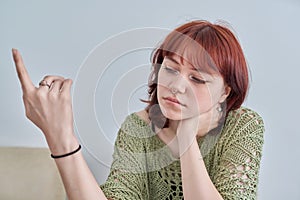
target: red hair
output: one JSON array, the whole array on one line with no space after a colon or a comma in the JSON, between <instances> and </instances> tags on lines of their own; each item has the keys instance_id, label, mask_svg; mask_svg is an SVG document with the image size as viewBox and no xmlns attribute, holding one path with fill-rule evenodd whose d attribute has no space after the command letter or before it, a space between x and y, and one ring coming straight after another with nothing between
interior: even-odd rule
<instances>
[{"instance_id":1,"label":"red hair","mask_svg":"<svg viewBox=\"0 0 300 200\"><path fill-rule=\"evenodd\" d=\"M184 59L191 63L195 67L199 68L203 71L210 73L216 72L223 77L225 84L229 86L231 89L230 93L226 100L226 104L222 105L226 112L226 117L229 111L240 108L245 99L248 91L249 81L247 64L241 47L237 39L234 35L228 28L218 24L213 24L207 21L201 20L197 20L186 23L180 26L171 32L160 45L160 46L153 51L152 58L153 69L149 78L149 91L148 89L149 97L149 104L146 109L149 113L150 118L154 118L151 114L151 107L156 104L158 104L157 95L157 82L158 72L165 56L171 56L175 54L179 55ZM182 57L185 51L186 57Z\"/></svg>"}]
</instances>

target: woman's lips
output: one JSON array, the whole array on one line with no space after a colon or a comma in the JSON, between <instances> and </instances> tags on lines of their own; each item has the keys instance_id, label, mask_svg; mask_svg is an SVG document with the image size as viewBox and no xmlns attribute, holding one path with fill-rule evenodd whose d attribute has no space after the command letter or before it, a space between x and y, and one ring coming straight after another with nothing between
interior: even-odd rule
<instances>
[{"instance_id":1,"label":"woman's lips","mask_svg":"<svg viewBox=\"0 0 300 200\"><path fill-rule=\"evenodd\" d=\"M182 106L184 106L184 104L183 104L176 99L177 98L169 97L163 97L164 100L174 103L178 104Z\"/></svg>"}]
</instances>

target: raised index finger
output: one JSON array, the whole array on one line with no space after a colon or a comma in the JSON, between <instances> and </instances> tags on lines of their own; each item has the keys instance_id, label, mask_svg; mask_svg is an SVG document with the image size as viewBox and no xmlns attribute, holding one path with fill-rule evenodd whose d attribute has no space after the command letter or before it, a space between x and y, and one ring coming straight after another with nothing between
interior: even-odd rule
<instances>
[{"instance_id":1,"label":"raised index finger","mask_svg":"<svg viewBox=\"0 0 300 200\"><path fill-rule=\"evenodd\" d=\"M34 87L34 86L26 69L24 63L20 54L18 50L16 49L12 49L13 57L16 68L17 73L22 87L23 92L25 92L33 89Z\"/></svg>"}]
</instances>

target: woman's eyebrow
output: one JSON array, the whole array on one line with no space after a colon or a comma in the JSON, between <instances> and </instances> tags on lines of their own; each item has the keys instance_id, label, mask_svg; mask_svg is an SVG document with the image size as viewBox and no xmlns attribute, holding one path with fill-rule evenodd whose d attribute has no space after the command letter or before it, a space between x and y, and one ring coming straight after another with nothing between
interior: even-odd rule
<instances>
[{"instance_id":1,"label":"woman's eyebrow","mask_svg":"<svg viewBox=\"0 0 300 200\"><path fill-rule=\"evenodd\" d=\"M178 65L180 65L180 63L178 61L171 57L166 57L166 59L171 61Z\"/></svg>"},{"instance_id":2,"label":"woman's eyebrow","mask_svg":"<svg viewBox=\"0 0 300 200\"><path fill-rule=\"evenodd\" d=\"M208 77L211 79L214 79L212 75L209 74L204 72L200 69L195 67L192 67L189 69L195 72L200 73L201 76ZM180 64L177 60L172 57L170 57L166 56L165 58L170 61L176 63L174 64L180 65Z\"/></svg>"},{"instance_id":3,"label":"woman's eyebrow","mask_svg":"<svg viewBox=\"0 0 300 200\"><path fill-rule=\"evenodd\" d=\"M206 78L207 80L207 78L211 80L214 80L215 79L214 76L201 70L202 69L198 69L193 67L194 68L190 68L190 70L194 71L199 75L202 77Z\"/></svg>"}]
</instances>

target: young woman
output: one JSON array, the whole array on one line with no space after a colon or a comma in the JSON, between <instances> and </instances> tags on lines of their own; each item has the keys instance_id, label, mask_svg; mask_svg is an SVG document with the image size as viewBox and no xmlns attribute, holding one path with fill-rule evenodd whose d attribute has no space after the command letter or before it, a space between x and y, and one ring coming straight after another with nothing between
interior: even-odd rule
<instances>
[{"instance_id":1,"label":"young woman","mask_svg":"<svg viewBox=\"0 0 300 200\"><path fill-rule=\"evenodd\" d=\"M40 82L39 87L34 87L26 70L19 52L13 48L13 55L23 92L23 98L27 117L42 130L55 160L63 181L69 199L184 199L256 199L259 170L263 143L263 136L264 128L262 119L256 112L241 106L246 96L248 88L248 72L246 62L241 48L236 38L227 27L200 20L187 23L177 28L169 34L158 48L154 50L152 57L153 69L149 79L149 100L145 101L148 105L144 110L129 115L120 128L115 145L114 157L110 173L106 182L99 187L88 167L80 151L80 145L74 135L72 109L70 91L72 80L56 76L47 76Z\"/></svg>"}]
</instances>

